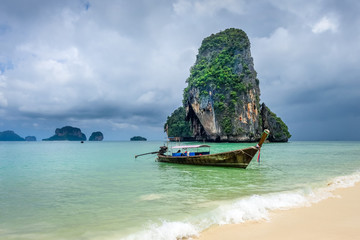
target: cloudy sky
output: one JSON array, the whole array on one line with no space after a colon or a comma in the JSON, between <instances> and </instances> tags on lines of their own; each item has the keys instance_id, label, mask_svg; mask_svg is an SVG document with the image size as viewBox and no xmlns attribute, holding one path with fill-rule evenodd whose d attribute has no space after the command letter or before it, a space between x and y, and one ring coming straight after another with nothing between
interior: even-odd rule
<instances>
[{"instance_id":1,"label":"cloudy sky","mask_svg":"<svg viewBox=\"0 0 360 240\"><path fill-rule=\"evenodd\" d=\"M203 38L228 28L241 28L247 33L251 42L251 50L260 83L261 98L288 126L294 140L360 140L360 23L360 2L356 0L256 0L81 0L0 0L0 131L13 130L21 136L35 135L39 139L52 136L56 128L68 125L79 127L89 137L92 131L103 131L106 140L126 140L135 135L142 135L151 140L163 140L165 136L162 129L168 115L181 105L183 89Z\"/></svg>"}]
</instances>

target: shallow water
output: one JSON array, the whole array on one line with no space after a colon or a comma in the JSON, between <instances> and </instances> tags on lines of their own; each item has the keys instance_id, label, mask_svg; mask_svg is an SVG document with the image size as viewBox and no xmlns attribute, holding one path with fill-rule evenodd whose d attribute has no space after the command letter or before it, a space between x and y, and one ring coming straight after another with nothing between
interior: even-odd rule
<instances>
[{"instance_id":1,"label":"shallow water","mask_svg":"<svg viewBox=\"0 0 360 240\"><path fill-rule=\"evenodd\" d=\"M213 224L237 223L253 219L266 218L269 210L305 205L328 196L328 185L337 187L360 180L360 158L358 154L360 147L360 142L306 142L272 143L262 145L260 165L255 158L247 169L239 169L180 165L155 162L155 155L149 155L135 159L134 155L146 152L156 151L163 142L86 142L82 145L78 142L0 142L0 239L140 239L174 239L195 234ZM223 143L211 143L213 153L251 146L253 144Z\"/></svg>"}]
</instances>

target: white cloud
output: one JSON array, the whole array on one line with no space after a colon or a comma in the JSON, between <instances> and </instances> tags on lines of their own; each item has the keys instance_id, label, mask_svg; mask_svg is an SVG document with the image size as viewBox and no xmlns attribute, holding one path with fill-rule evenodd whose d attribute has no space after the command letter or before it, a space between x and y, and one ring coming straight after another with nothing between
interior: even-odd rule
<instances>
[{"instance_id":1,"label":"white cloud","mask_svg":"<svg viewBox=\"0 0 360 240\"><path fill-rule=\"evenodd\" d=\"M144 104L151 102L153 102L154 98L155 100L156 94L156 93L152 91L148 91L150 92L147 92L141 95L137 100L137 102L141 104L142 102L143 104L146 103Z\"/></svg>"},{"instance_id":2,"label":"white cloud","mask_svg":"<svg viewBox=\"0 0 360 240\"><path fill-rule=\"evenodd\" d=\"M215 0L206 0L201 1L196 1L194 5L195 9L195 10L198 14L205 15L209 14L211 15L216 12L222 9L226 9L227 11L239 14L241 14L244 12L243 5L243 1L231 0L225 0L221 1Z\"/></svg>"},{"instance_id":3,"label":"white cloud","mask_svg":"<svg viewBox=\"0 0 360 240\"><path fill-rule=\"evenodd\" d=\"M124 123L112 122L112 125L114 129L138 129L138 126L133 124L128 123Z\"/></svg>"},{"instance_id":4,"label":"white cloud","mask_svg":"<svg viewBox=\"0 0 360 240\"><path fill-rule=\"evenodd\" d=\"M6 98L2 92L0 92L0 107L7 107L8 106L8 102Z\"/></svg>"},{"instance_id":5,"label":"white cloud","mask_svg":"<svg viewBox=\"0 0 360 240\"><path fill-rule=\"evenodd\" d=\"M188 13L188 11L192 9L193 5L191 1L187 0L179 0L173 4L173 8L176 14L180 15L184 15Z\"/></svg>"},{"instance_id":6,"label":"white cloud","mask_svg":"<svg viewBox=\"0 0 360 240\"><path fill-rule=\"evenodd\" d=\"M186 15L190 13L190 12L196 15L205 16L211 16L215 13L222 10L226 10L233 13L240 14L244 14L244 8L245 4L243 1L235 0L224 0L220 1L216 0L198 0L194 1L186 0L178 0L173 4L173 8L175 12L179 15Z\"/></svg>"},{"instance_id":7,"label":"white cloud","mask_svg":"<svg viewBox=\"0 0 360 240\"><path fill-rule=\"evenodd\" d=\"M334 18L330 18L326 16L324 16L315 24L314 24L312 28L312 32L317 34L322 33L327 31L331 31L333 33L337 32L338 28L339 25L337 20Z\"/></svg>"},{"instance_id":8,"label":"white cloud","mask_svg":"<svg viewBox=\"0 0 360 240\"><path fill-rule=\"evenodd\" d=\"M0 73L0 88L6 88L7 84L6 82L7 82L6 76L4 76L4 75Z\"/></svg>"},{"instance_id":9,"label":"white cloud","mask_svg":"<svg viewBox=\"0 0 360 240\"><path fill-rule=\"evenodd\" d=\"M6 97L4 95L4 90L6 90L6 85L7 87L6 81L6 77L1 74L1 71L0 73L0 107L3 107L4 108L8 106L8 101Z\"/></svg>"}]
</instances>

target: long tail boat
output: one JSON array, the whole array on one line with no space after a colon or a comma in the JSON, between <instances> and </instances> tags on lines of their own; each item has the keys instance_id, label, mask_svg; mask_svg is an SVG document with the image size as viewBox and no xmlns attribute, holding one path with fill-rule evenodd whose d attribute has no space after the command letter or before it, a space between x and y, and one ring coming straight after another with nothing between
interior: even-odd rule
<instances>
[{"instance_id":1,"label":"long tail boat","mask_svg":"<svg viewBox=\"0 0 360 240\"><path fill-rule=\"evenodd\" d=\"M160 147L160 150L157 154L157 161L160 162L195 165L212 166L243 168L245 169L259 150L269 134L269 130L264 130L263 134L259 142L256 146L232 151L212 154L210 154L210 150L206 151L198 150L209 147L211 146L207 145L199 145L181 146L173 147L173 150L179 150L178 152L167 155L167 147L165 146Z\"/></svg>"}]
</instances>

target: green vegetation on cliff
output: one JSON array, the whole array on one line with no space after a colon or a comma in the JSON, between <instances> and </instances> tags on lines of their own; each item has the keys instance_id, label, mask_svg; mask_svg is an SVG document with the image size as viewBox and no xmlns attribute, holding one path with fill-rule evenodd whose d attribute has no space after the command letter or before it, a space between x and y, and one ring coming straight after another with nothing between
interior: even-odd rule
<instances>
[{"instance_id":1,"label":"green vegetation on cliff","mask_svg":"<svg viewBox=\"0 0 360 240\"><path fill-rule=\"evenodd\" d=\"M205 139L211 141L254 141L260 137L264 127L263 121L266 121L273 130L274 141L287 141L291 136L285 123L270 111L266 114L261 113L264 109L260 107L260 91L259 84L250 51L250 42L245 32L239 29L230 28L212 35L203 40L197 56L195 64L191 67L189 76L186 81L188 86L184 89L183 98L183 107L180 107L169 116L164 127L168 126L168 136L190 137L197 139ZM185 122L185 118L192 123Z\"/></svg>"},{"instance_id":2,"label":"green vegetation on cliff","mask_svg":"<svg viewBox=\"0 0 360 240\"><path fill-rule=\"evenodd\" d=\"M279 126L280 130L281 131L274 131L274 138L276 139L280 139L283 135L286 136L287 139L291 138L291 135L286 124L284 123L280 117L279 117L274 113L267 107L266 107L269 112L270 112L270 116L276 121L276 125Z\"/></svg>"},{"instance_id":3,"label":"green vegetation on cliff","mask_svg":"<svg viewBox=\"0 0 360 240\"><path fill-rule=\"evenodd\" d=\"M274 113L263 103L261 107L261 113L260 118L262 126L264 129L268 129L270 130L270 134L268 138L270 142L284 142L288 141L289 138L291 138L291 134L289 133L287 125L283 122L281 118L279 117Z\"/></svg>"},{"instance_id":4,"label":"green vegetation on cliff","mask_svg":"<svg viewBox=\"0 0 360 240\"><path fill-rule=\"evenodd\" d=\"M185 120L186 114L184 107L180 107L174 111L170 116L168 116L167 120L164 126L164 131L168 130L168 136L171 137L191 137L192 133L190 127L190 123Z\"/></svg>"},{"instance_id":5,"label":"green vegetation on cliff","mask_svg":"<svg viewBox=\"0 0 360 240\"><path fill-rule=\"evenodd\" d=\"M253 86L251 84L247 84L243 81L246 76L253 74L249 69L247 64L242 57L242 53L250 46L250 43L245 32L238 29L231 28L214 35L214 34L204 39L200 48L195 65L190 70L190 76L186 81L188 84L184 91L184 104L189 96L189 90L194 87L198 88L200 91L200 96L206 96L211 94L216 104L217 110L222 112L225 106L224 105L230 98L236 102L239 93L244 92Z\"/></svg>"}]
</instances>

